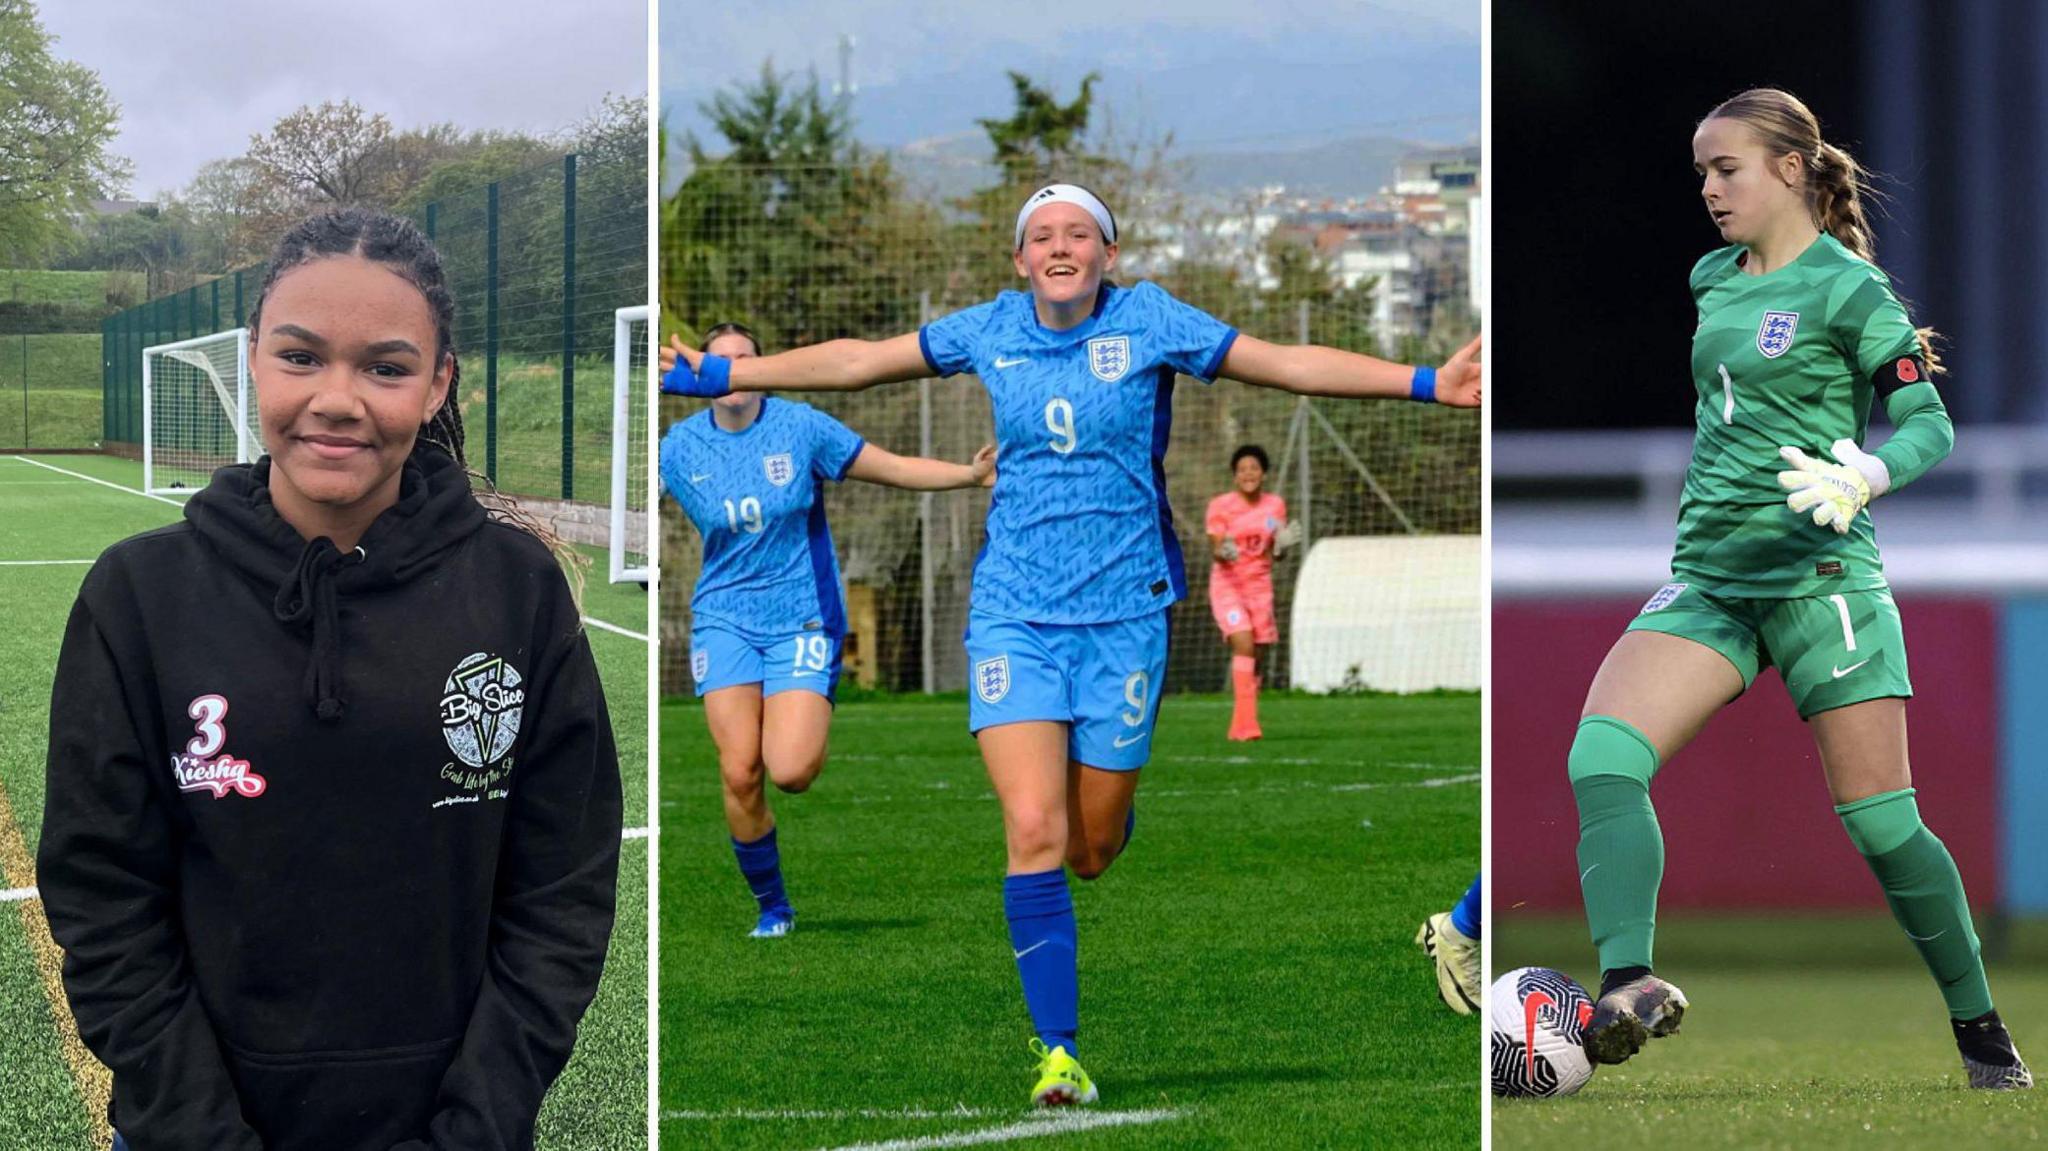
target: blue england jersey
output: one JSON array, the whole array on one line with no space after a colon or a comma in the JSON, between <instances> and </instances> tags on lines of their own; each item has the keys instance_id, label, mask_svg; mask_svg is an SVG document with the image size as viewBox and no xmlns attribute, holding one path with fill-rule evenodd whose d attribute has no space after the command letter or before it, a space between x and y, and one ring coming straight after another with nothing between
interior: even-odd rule
<instances>
[{"instance_id":1,"label":"blue england jersey","mask_svg":"<svg viewBox=\"0 0 2048 1151\"><path fill-rule=\"evenodd\" d=\"M846 631L839 571L824 512L821 480L842 480L863 447L863 439L833 418L808 405L765 396L757 420L746 429L732 433L716 426L710 408L673 425L663 438L658 459L663 487L683 509L704 540L703 565L692 596L693 622L721 624L751 638L768 640L811 629L839 637Z\"/></svg>"},{"instance_id":2,"label":"blue england jersey","mask_svg":"<svg viewBox=\"0 0 2048 1151\"><path fill-rule=\"evenodd\" d=\"M1170 434L1172 390L1177 372L1211 383L1237 333L1233 328L1143 281L1132 288L1102 287L1094 314L1072 330L1054 331L1039 325L1030 293L1011 292L927 324L919 334L924 356L936 375L975 372L991 396L1000 455L985 542L973 575L971 610L1006 618L1056 624L1096 623L1136 618L1164 608L1186 595L1184 564L1167 499L1163 462Z\"/></svg>"}]
</instances>

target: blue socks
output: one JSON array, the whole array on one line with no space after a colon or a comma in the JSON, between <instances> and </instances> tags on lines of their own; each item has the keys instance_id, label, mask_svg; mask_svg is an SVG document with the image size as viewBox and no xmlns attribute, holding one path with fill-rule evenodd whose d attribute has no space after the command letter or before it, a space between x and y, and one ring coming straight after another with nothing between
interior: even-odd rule
<instances>
[{"instance_id":1,"label":"blue socks","mask_svg":"<svg viewBox=\"0 0 2048 1151\"><path fill-rule=\"evenodd\" d=\"M775 829L771 828L763 837L751 842L731 841L739 868L762 912L789 908L780 868Z\"/></svg>"},{"instance_id":2,"label":"blue socks","mask_svg":"<svg viewBox=\"0 0 2048 1151\"><path fill-rule=\"evenodd\" d=\"M1465 895L1451 913L1451 922L1457 931L1469 939L1480 940L1482 910L1481 903L1481 880L1477 875Z\"/></svg>"},{"instance_id":3,"label":"blue socks","mask_svg":"<svg viewBox=\"0 0 2048 1151\"><path fill-rule=\"evenodd\" d=\"M1006 876L1004 886L1004 902L1010 936L1028 1010L1039 1039L1049 1048L1064 1046L1070 1055L1076 1055L1078 993L1076 921L1064 867L1056 867L1048 871Z\"/></svg>"}]
</instances>

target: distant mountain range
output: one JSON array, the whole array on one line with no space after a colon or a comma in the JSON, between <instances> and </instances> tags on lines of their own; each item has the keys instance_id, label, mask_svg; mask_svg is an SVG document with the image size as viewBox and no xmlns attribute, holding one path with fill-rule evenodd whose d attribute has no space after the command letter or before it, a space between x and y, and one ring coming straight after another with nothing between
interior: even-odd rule
<instances>
[{"instance_id":1,"label":"distant mountain range","mask_svg":"<svg viewBox=\"0 0 2048 1151\"><path fill-rule=\"evenodd\" d=\"M1398 158L1422 148L1454 141L1366 136L1303 147L1239 151L1193 151L1176 147L1169 155L1186 177L1181 189L1196 198L1233 200L1260 188L1284 186L1289 196L1339 198L1367 194L1391 183ZM954 198L994 182L995 172L986 135L976 131L889 150L911 188L926 197Z\"/></svg>"}]
</instances>

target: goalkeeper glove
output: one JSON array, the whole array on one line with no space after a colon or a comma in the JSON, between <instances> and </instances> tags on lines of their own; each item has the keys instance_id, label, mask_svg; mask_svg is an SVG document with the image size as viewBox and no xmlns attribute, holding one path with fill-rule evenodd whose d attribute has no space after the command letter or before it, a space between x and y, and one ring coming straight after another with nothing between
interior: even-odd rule
<instances>
[{"instance_id":1,"label":"goalkeeper glove","mask_svg":"<svg viewBox=\"0 0 2048 1151\"><path fill-rule=\"evenodd\" d=\"M1859 511L1889 488L1889 471L1882 461L1862 451L1847 438L1835 441L1830 449L1837 462L1813 459L1795 446L1781 447L1780 455L1792 468L1777 475L1781 486L1788 490L1787 505L1795 513L1810 513L1815 525L1830 526L1839 534L1845 534Z\"/></svg>"},{"instance_id":2,"label":"goalkeeper glove","mask_svg":"<svg viewBox=\"0 0 2048 1151\"><path fill-rule=\"evenodd\" d=\"M730 393L729 373L731 361L725 357L706 354L701 358L698 368L693 371L686 359L678 356L673 367L661 379L660 390L663 394L712 398L722 397Z\"/></svg>"},{"instance_id":3,"label":"goalkeeper glove","mask_svg":"<svg viewBox=\"0 0 2048 1151\"><path fill-rule=\"evenodd\" d=\"M1282 526L1275 535L1274 552L1276 556L1283 554L1300 543L1303 535L1303 529L1299 521L1290 521Z\"/></svg>"},{"instance_id":4,"label":"goalkeeper glove","mask_svg":"<svg viewBox=\"0 0 2048 1151\"><path fill-rule=\"evenodd\" d=\"M1217 549L1218 556L1226 563L1235 563L1239 557L1239 550L1233 538L1226 536Z\"/></svg>"}]
</instances>

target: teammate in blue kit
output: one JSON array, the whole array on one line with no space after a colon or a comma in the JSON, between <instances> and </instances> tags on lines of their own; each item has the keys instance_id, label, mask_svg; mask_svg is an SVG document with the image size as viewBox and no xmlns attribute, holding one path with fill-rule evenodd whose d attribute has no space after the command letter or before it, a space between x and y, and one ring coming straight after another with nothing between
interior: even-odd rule
<instances>
[{"instance_id":1,"label":"teammate in blue kit","mask_svg":"<svg viewBox=\"0 0 2048 1151\"><path fill-rule=\"evenodd\" d=\"M766 803L763 775L786 793L806 791L822 769L846 626L837 562L825 517L821 481L852 478L909 489L938 490L976 486L993 474L994 448L985 446L970 465L898 456L868 443L835 419L806 405L744 392L716 400L709 408L670 427L659 448L661 482L696 527L704 543L703 566L692 596L691 668L720 759L726 817L737 862L759 906L753 937L778 938L794 928L795 917L784 888L773 817ZM740 324L714 327L703 348L724 358L743 359L759 355L758 339Z\"/></svg>"},{"instance_id":2,"label":"teammate in blue kit","mask_svg":"<svg viewBox=\"0 0 2048 1151\"><path fill-rule=\"evenodd\" d=\"M1092 1103L1098 1090L1076 1059L1078 999L1075 920L1063 864L1085 879L1103 874L1128 842L1139 770L1148 760L1167 648L1166 608L1186 595L1184 562L1167 501L1163 467L1176 377L1230 378L1301 394L1416 399L1472 408L1480 403L1482 376L1477 338L1440 369L1412 368L1321 346L1277 346L1240 333L1148 282L1122 288L1104 280L1117 261L1117 224L1107 204L1077 184L1051 184L1030 196L1018 213L1012 263L1030 287L941 318L915 333L880 341L835 340L766 357L733 360L674 346L662 352L665 386L702 396L763 390L844 390L972 371L990 393L1003 463L988 514L986 544L974 574L966 641L971 677L970 720L1003 811L1008 853L1005 901L1012 945L1036 1035L1035 1105Z\"/></svg>"}]
</instances>

